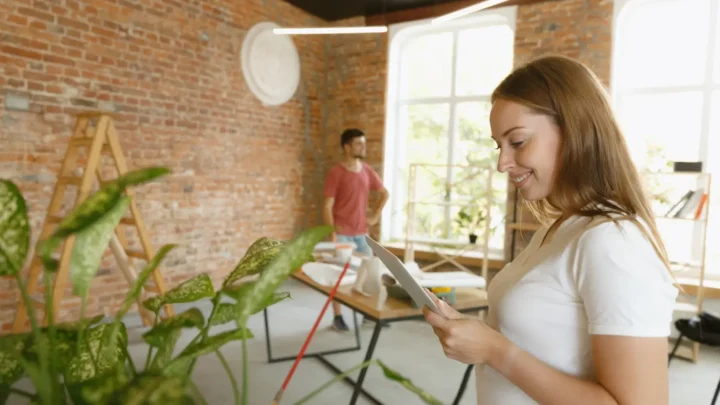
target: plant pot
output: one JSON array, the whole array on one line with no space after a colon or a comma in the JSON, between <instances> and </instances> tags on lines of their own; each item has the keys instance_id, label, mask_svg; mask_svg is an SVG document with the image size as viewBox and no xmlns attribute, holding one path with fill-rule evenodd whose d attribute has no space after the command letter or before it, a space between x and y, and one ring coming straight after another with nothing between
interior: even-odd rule
<instances>
[{"instance_id":1,"label":"plant pot","mask_svg":"<svg viewBox=\"0 0 720 405\"><path fill-rule=\"evenodd\" d=\"M471 244L475 244L477 240L477 235L473 233L469 235L469 240Z\"/></svg>"}]
</instances>

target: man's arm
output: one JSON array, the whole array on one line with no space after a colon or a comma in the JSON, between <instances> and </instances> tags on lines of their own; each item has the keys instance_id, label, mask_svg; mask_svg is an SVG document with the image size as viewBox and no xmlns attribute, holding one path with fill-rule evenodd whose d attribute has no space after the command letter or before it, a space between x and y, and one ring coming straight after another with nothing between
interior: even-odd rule
<instances>
[{"instance_id":1,"label":"man's arm","mask_svg":"<svg viewBox=\"0 0 720 405\"><path fill-rule=\"evenodd\" d=\"M382 214L382 211L387 202L389 198L389 191L384 187L377 191L380 193L380 199L377 207L373 215L369 217L369 221L370 225L375 225L379 220Z\"/></svg>"},{"instance_id":2,"label":"man's arm","mask_svg":"<svg viewBox=\"0 0 720 405\"><path fill-rule=\"evenodd\" d=\"M387 202L389 198L389 192L382 182L378 174L370 166L366 166L369 168L370 178L370 186L371 190L377 190L380 194L380 199L377 206L376 210L372 214L368 216L368 224L372 226L373 225L377 224L382 214L382 211Z\"/></svg>"},{"instance_id":3,"label":"man's arm","mask_svg":"<svg viewBox=\"0 0 720 405\"><path fill-rule=\"evenodd\" d=\"M334 226L333 209L335 198L333 197L326 197L324 201L323 208L323 217L325 224L329 225ZM336 241L336 233L333 231L331 235L331 241Z\"/></svg>"}]
</instances>

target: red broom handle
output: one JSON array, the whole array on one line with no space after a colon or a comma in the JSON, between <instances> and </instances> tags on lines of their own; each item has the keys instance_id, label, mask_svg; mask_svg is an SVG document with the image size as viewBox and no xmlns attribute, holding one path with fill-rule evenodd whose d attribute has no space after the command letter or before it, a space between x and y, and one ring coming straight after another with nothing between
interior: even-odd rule
<instances>
[{"instance_id":1,"label":"red broom handle","mask_svg":"<svg viewBox=\"0 0 720 405\"><path fill-rule=\"evenodd\" d=\"M333 288L330 292L326 301L312 329L306 339L280 390L276 395L274 401L271 403L274 405L278 404L283 392L285 391L296 369L316 331L329 305L336 293L340 285L341 281L348 269L350 264L350 259L348 259L338 279Z\"/></svg>"}]
</instances>

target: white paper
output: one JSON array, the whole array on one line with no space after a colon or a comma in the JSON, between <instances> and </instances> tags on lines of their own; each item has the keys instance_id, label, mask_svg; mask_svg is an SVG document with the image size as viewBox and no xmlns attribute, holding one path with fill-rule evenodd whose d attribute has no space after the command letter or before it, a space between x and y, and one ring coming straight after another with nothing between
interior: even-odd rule
<instances>
[{"instance_id":1,"label":"white paper","mask_svg":"<svg viewBox=\"0 0 720 405\"><path fill-rule=\"evenodd\" d=\"M338 277L342 274L343 267L338 266L333 264L317 262L308 262L302 266L302 271L312 280L319 284L332 287L337 283ZM341 286L353 284L357 276L356 272L349 268L345 274L340 284Z\"/></svg>"}]
</instances>

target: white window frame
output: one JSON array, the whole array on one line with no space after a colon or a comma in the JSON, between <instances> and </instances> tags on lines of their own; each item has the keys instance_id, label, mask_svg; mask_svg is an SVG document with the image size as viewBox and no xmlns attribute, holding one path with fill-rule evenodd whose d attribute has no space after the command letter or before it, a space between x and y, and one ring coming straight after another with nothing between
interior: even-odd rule
<instances>
[{"instance_id":1,"label":"white window frame","mask_svg":"<svg viewBox=\"0 0 720 405\"><path fill-rule=\"evenodd\" d=\"M720 91L720 83L716 84L714 80L714 64L717 58L716 53L720 53L720 43L717 42L720 19L718 12L720 1L710 0L710 12L707 17L710 21L706 54L707 54L704 81L699 85L670 86L636 89L621 88L617 80L613 80L618 74L621 65L618 61L620 53L620 41L626 30L638 29L638 27L628 27L623 24L623 20L633 7L647 3L656 3L677 0L614 0L614 10L612 32L612 61L610 87L615 108L619 107L623 96L630 95L664 94L671 92L696 91L703 93L700 140L698 147L698 155L703 167L703 172L708 172L710 155L712 154L709 148L712 95L714 91ZM693 247L692 256L699 259L702 253L703 233L703 224L698 222L694 226L692 243ZM712 262L706 261L705 278L720 279L720 269L712 270ZM720 206L716 195L720 190L713 189L710 204L707 211L709 215L713 206ZM699 277L699 270L683 272L683 277ZM717 184L720 179L715 179L720 173L714 173L712 182ZM706 245L706 257L711 253L707 250L710 246ZM710 219L708 230L713 224L714 220ZM668 29L677 29L670 26Z\"/></svg>"},{"instance_id":2,"label":"white window frame","mask_svg":"<svg viewBox=\"0 0 720 405\"><path fill-rule=\"evenodd\" d=\"M400 120L400 112L402 107L410 104L441 103L450 105L448 128L450 159L453 159L454 140L457 136L455 125L457 119L455 104L463 102L489 100L489 95L471 96L456 96L455 93L458 32L464 29L498 25L508 25L514 34L516 26L517 5L482 11L467 17L442 24L432 25L429 19L390 25L389 30L388 76L386 92L386 116L384 146L384 158L383 179L390 193L390 198L382 216L381 241L387 241L404 235L405 224L395 219L405 208L408 190L404 188L400 176L401 170L407 170L407 164L403 147L405 138L401 139ZM403 45L410 39L425 35L447 32L453 32L451 95L447 97L420 98L407 100L401 100L399 96L400 88L400 64ZM491 253L491 255L504 254L500 251Z\"/></svg>"}]
</instances>

